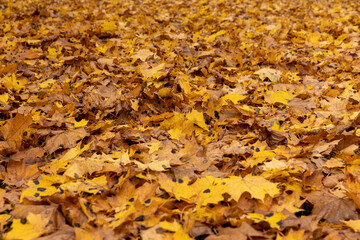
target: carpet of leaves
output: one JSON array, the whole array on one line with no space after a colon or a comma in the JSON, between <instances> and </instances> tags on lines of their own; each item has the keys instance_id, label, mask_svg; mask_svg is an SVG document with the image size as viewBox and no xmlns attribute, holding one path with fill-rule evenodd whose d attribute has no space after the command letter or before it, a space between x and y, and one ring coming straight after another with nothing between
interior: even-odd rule
<instances>
[{"instance_id":1,"label":"carpet of leaves","mask_svg":"<svg viewBox=\"0 0 360 240\"><path fill-rule=\"evenodd\" d=\"M2 239L204 239L208 240L249 239L360 239L360 159L359 154L360 132L360 5L357 1L253 0L102 0L1 0L0 5L0 232Z\"/></svg>"}]
</instances>

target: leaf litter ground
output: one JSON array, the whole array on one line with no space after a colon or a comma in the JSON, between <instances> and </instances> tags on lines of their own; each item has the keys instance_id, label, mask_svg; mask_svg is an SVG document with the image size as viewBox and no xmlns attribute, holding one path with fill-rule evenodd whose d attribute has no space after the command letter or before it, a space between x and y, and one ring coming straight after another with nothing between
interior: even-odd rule
<instances>
[{"instance_id":1,"label":"leaf litter ground","mask_svg":"<svg viewBox=\"0 0 360 240\"><path fill-rule=\"evenodd\" d=\"M1 0L0 59L0 118L0 232L3 239L197 239L215 240L230 239L360 239L360 159L359 154L360 132L360 64L359 55L360 31L360 5L355 1L223 1L208 0L198 1L128 1L122 0L95 1Z\"/></svg>"}]
</instances>

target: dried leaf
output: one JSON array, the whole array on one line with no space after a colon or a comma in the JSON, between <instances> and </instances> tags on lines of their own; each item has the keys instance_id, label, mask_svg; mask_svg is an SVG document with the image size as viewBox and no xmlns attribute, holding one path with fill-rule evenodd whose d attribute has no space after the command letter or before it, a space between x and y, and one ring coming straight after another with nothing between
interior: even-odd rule
<instances>
[{"instance_id":1,"label":"dried leaf","mask_svg":"<svg viewBox=\"0 0 360 240\"><path fill-rule=\"evenodd\" d=\"M18 149L21 147L22 137L24 131L30 126L32 122L32 118L31 115L26 115L18 114L13 118L9 120L8 120L6 124L0 128L0 132L1 132L5 140L6 140L10 147Z\"/></svg>"}]
</instances>

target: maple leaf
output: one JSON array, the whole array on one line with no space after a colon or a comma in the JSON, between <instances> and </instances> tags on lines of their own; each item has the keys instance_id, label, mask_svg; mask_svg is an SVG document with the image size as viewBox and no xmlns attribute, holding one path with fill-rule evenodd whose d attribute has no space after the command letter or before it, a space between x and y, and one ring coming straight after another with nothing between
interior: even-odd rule
<instances>
[{"instance_id":1,"label":"maple leaf","mask_svg":"<svg viewBox=\"0 0 360 240\"><path fill-rule=\"evenodd\" d=\"M253 213L249 213L245 216L247 216L251 219L256 222L260 222L263 221L268 222L271 228L280 229L283 220L285 220L288 216L288 215L281 213L273 213L267 214Z\"/></svg>"},{"instance_id":2,"label":"maple leaf","mask_svg":"<svg viewBox=\"0 0 360 240\"><path fill-rule=\"evenodd\" d=\"M61 52L63 48L63 47L56 48L54 47L49 47L48 49L48 53L47 57L52 58L56 58Z\"/></svg>"},{"instance_id":3,"label":"maple leaf","mask_svg":"<svg viewBox=\"0 0 360 240\"><path fill-rule=\"evenodd\" d=\"M7 121L7 123L0 128L0 131L7 142L11 148L15 148L19 149L21 145L22 139L22 137L24 130L30 126L32 122L32 118L30 114L26 115L17 114L15 117Z\"/></svg>"},{"instance_id":4,"label":"maple leaf","mask_svg":"<svg viewBox=\"0 0 360 240\"><path fill-rule=\"evenodd\" d=\"M249 192L253 198L259 199L264 201L266 194L267 194L273 197L279 193L279 189L277 188L277 184L271 182L260 176L252 176L250 173L243 178L237 177L231 177L228 179L224 180L228 187L228 192L232 197L236 201L240 199L241 194L245 192Z\"/></svg>"},{"instance_id":5,"label":"maple leaf","mask_svg":"<svg viewBox=\"0 0 360 240\"><path fill-rule=\"evenodd\" d=\"M253 73L258 75L260 75L259 76L261 80L265 80L267 78L272 82L279 82L281 78L281 72L275 69L267 68L263 68Z\"/></svg>"},{"instance_id":6,"label":"maple leaf","mask_svg":"<svg viewBox=\"0 0 360 240\"><path fill-rule=\"evenodd\" d=\"M89 133L83 128L78 128L78 129L67 131L58 135L56 135L47 140L46 145L45 143L44 149L50 153L52 153L60 148L72 148L76 146L77 141L83 139L84 137L89 135Z\"/></svg>"},{"instance_id":7,"label":"maple leaf","mask_svg":"<svg viewBox=\"0 0 360 240\"><path fill-rule=\"evenodd\" d=\"M246 167L253 167L260 163L262 163L267 160L271 160L276 155L273 151L269 150L265 150L266 146L259 144L255 144L253 147L254 151L253 156L250 157L246 159L247 160L243 162L242 165Z\"/></svg>"},{"instance_id":8,"label":"maple leaf","mask_svg":"<svg viewBox=\"0 0 360 240\"><path fill-rule=\"evenodd\" d=\"M90 148L90 144L84 145L86 146L81 146L81 141L77 146L67 151L62 157L51 162L48 166L43 168L43 170L49 173L54 174L59 173L57 172L65 170L69 167L71 160L77 157L85 151L89 149Z\"/></svg>"},{"instance_id":9,"label":"maple leaf","mask_svg":"<svg viewBox=\"0 0 360 240\"><path fill-rule=\"evenodd\" d=\"M247 98L248 97L237 93L231 93L226 95L220 98L225 102L228 100L229 100L236 104L237 103L240 101L241 101Z\"/></svg>"},{"instance_id":10,"label":"maple leaf","mask_svg":"<svg viewBox=\"0 0 360 240\"><path fill-rule=\"evenodd\" d=\"M60 187L65 190L74 195L78 194L83 192L91 194L96 194L101 193L108 189L106 176L102 175L102 176L91 179L86 180L84 181L80 179L81 180L70 181L61 185Z\"/></svg>"},{"instance_id":11,"label":"maple leaf","mask_svg":"<svg viewBox=\"0 0 360 240\"><path fill-rule=\"evenodd\" d=\"M267 95L265 95L265 101L271 103L271 104L280 103L287 105L288 105L288 100L292 99L293 98L292 95L287 92L283 91L276 91L278 92L273 92Z\"/></svg>"},{"instance_id":12,"label":"maple leaf","mask_svg":"<svg viewBox=\"0 0 360 240\"><path fill-rule=\"evenodd\" d=\"M275 184L270 182L260 176L254 176L248 175L243 178L234 176L227 179L214 178L210 176L198 179L196 182L189 186L187 184L191 181L187 178L181 179L169 179L164 175L159 175L159 180L160 186L170 193L174 194L178 200L182 199L189 202L199 202L199 204L217 203L224 199L223 194L228 193L234 200L238 201L244 192L248 192L255 198L264 201L265 195L268 194L272 197L280 193Z\"/></svg>"},{"instance_id":13,"label":"maple leaf","mask_svg":"<svg viewBox=\"0 0 360 240\"><path fill-rule=\"evenodd\" d=\"M329 223L338 224L340 223L340 220L344 220L351 219L355 220L359 217L355 213L355 204L348 199L344 199L328 194L324 194L318 191L312 193L308 195L307 199L314 204L313 213L317 216L317 220L323 219Z\"/></svg>"},{"instance_id":14,"label":"maple leaf","mask_svg":"<svg viewBox=\"0 0 360 240\"><path fill-rule=\"evenodd\" d=\"M196 125L205 130L208 130L207 125L206 125L204 117L202 112L198 112L197 110L193 109L192 110L192 111L187 114L186 115L187 119L194 123Z\"/></svg>"},{"instance_id":15,"label":"maple leaf","mask_svg":"<svg viewBox=\"0 0 360 240\"><path fill-rule=\"evenodd\" d=\"M38 168L36 164L31 165L27 165L20 161L10 161L12 162L8 163L7 168L2 174L4 181L4 183L11 185L15 185L20 186L24 184L25 182L23 181L28 181L29 179L36 178L39 174Z\"/></svg>"},{"instance_id":16,"label":"maple leaf","mask_svg":"<svg viewBox=\"0 0 360 240\"><path fill-rule=\"evenodd\" d=\"M114 21L104 21L102 25L102 31L106 32L107 31L112 31L116 30L116 22Z\"/></svg>"},{"instance_id":17,"label":"maple leaf","mask_svg":"<svg viewBox=\"0 0 360 240\"><path fill-rule=\"evenodd\" d=\"M140 71L143 76L147 79L153 79L151 78L157 79L164 75L166 75L166 71L164 71L165 67L165 63L161 63L155 67L149 68L145 65L141 65L140 67Z\"/></svg>"},{"instance_id":18,"label":"maple leaf","mask_svg":"<svg viewBox=\"0 0 360 240\"><path fill-rule=\"evenodd\" d=\"M226 30L220 30L220 31L209 36L206 40L206 41L210 43L214 41L215 41L215 39L219 36L224 35L226 32Z\"/></svg>"},{"instance_id":19,"label":"maple leaf","mask_svg":"<svg viewBox=\"0 0 360 240\"><path fill-rule=\"evenodd\" d=\"M130 57L135 60L139 59L144 62L148 57L149 59L149 57L154 55L155 54L148 49L142 49L140 50Z\"/></svg>"},{"instance_id":20,"label":"maple leaf","mask_svg":"<svg viewBox=\"0 0 360 240\"><path fill-rule=\"evenodd\" d=\"M6 239L19 239L30 240L39 237L44 233L45 233L45 228L47 224L41 216L42 215L38 214L29 213L29 214L26 218L22 219L17 219L13 220L11 232L10 230L6 235Z\"/></svg>"},{"instance_id":21,"label":"maple leaf","mask_svg":"<svg viewBox=\"0 0 360 240\"><path fill-rule=\"evenodd\" d=\"M17 79L15 74L14 73L10 76L5 76L2 80L2 84L7 88L11 90L19 91L20 90L25 87L26 83L27 83L25 79L21 80Z\"/></svg>"},{"instance_id":22,"label":"maple leaf","mask_svg":"<svg viewBox=\"0 0 360 240\"><path fill-rule=\"evenodd\" d=\"M60 191L56 188L57 187L51 186L55 183L53 181L46 179L43 179L39 180L35 180L27 182L28 188L22 191L20 199L20 202L22 202L24 198L28 197L33 198L41 199L41 197L48 196L50 196Z\"/></svg>"},{"instance_id":23,"label":"maple leaf","mask_svg":"<svg viewBox=\"0 0 360 240\"><path fill-rule=\"evenodd\" d=\"M169 192L173 194L177 200L183 200L188 201L190 202L195 193L192 190L192 188L189 188L188 185L190 181L190 178L172 179L172 180L166 177L166 175L161 174L157 177L159 177L159 182L162 188Z\"/></svg>"}]
</instances>

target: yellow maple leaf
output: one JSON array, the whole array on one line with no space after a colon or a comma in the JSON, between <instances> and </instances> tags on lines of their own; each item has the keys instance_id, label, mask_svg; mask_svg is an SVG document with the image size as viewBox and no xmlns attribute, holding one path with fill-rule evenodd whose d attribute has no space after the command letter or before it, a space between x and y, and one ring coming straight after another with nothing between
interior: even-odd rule
<instances>
[{"instance_id":1,"label":"yellow maple leaf","mask_svg":"<svg viewBox=\"0 0 360 240\"><path fill-rule=\"evenodd\" d=\"M20 90L25 87L25 86L27 82L25 79L21 80L17 79L15 74L14 73L10 76L5 76L2 80L3 85L8 89L17 91Z\"/></svg>"},{"instance_id":2,"label":"yellow maple leaf","mask_svg":"<svg viewBox=\"0 0 360 240\"><path fill-rule=\"evenodd\" d=\"M50 58L56 58L61 52L63 48L63 47L56 48L54 47L50 47L46 50L48 50L48 54L47 57Z\"/></svg>"},{"instance_id":3,"label":"yellow maple leaf","mask_svg":"<svg viewBox=\"0 0 360 240\"><path fill-rule=\"evenodd\" d=\"M0 95L0 109L6 110L4 109L9 109L10 106L8 105L9 101L8 103L9 99L9 94L7 93Z\"/></svg>"},{"instance_id":4,"label":"yellow maple leaf","mask_svg":"<svg viewBox=\"0 0 360 240\"><path fill-rule=\"evenodd\" d=\"M30 181L27 183L28 187L21 192L20 201L21 203L25 197L35 198L40 199L45 196L50 196L60 191L56 187L52 186L54 182L47 179L41 178L43 179L33 180L35 181Z\"/></svg>"},{"instance_id":5,"label":"yellow maple leaf","mask_svg":"<svg viewBox=\"0 0 360 240\"><path fill-rule=\"evenodd\" d=\"M181 228L181 225L179 223L175 222L173 222L163 221L159 223L160 227L165 230L175 232L180 228Z\"/></svg>"},{"instance_id":6,"label":"yellow maple leaf","mask_svg":"<svg viewBox=\"0 0 360 240\"><path fill-rule=\"evenodd\" d=\"M161 141L155 140L152 141L146 144L149 149L149 153L151 154L159 150L159 149L161 145Z\"/></svg>"},{"instance_id":7,"label":"yellow maple leaf","mask_svg":"<svg viewBox=\"0 0 360 240\"><path fill-rule=\"evenodd\" d=\"M73 159L69 167L64 173L64 175L70 178L80 178L87 173L91 174L96 171L100 172L103 168L103 166L104 162L100 160L88 159L86 160L82 158L77 158Z\"/></svg>"},{"instance_id":8,"label":"yellow maple leaf","mask_svg":"<svg viewBox=\"0 0 360 240\"><path fill-rule=\"evenodd\" d=\"M98 193L107 189L108 189L106 176L102 175L102 176L91 179L85 180L85 181L81 179L79 180L69 182L65 183L60 186L63 190L66 190L73 194L84 192L94 194Z\"/></svg>"},{"instance_id":9,"label":"yellow maple leaf","mask_svg":"<svg viewBox=\"0 0 360 240\"><path fill-rule=\"evenodd\" d=\"M116 22L114 21L104 21L102 25L102 31L104 32L111 31L115 31L116 29Z\"/></svg>"},{"instance_id":10,"label":"yellow maple leaf","mask_svg":"<svg viewBox=\"0 0 360 240\"><path fill-rule=\"evenodd\" d=\"M190 179L186 178L181 179L175 179L171 180L162 174L158 176L160 187L172 195L178 200L184 200L190 202L195 202L201 205L206 205L210 203L218 203L224 199L223 194L228 193L235 201L239 200L241 195L245 192L249 192L252 196L254 198L264 201L266 194L273 197L279 193L279 191L276 184L271 182L260 176L253 176L250 174L244 177L231 176L230 178L217 178L210 176L200 178L190 186L188 184Z\"/></svg>"},{"instance_id":11,"label":"yellow maple leaf","mask_svg":"<svg viewBox=\"0 0 360 240\"><path fill-rule=\"evenodd\" d=\"M191 187L187 186L190 181L190 179L186 177L179 179L169 179L166 175L162 174L159 174L158 179L158 181L161 187L162 188L167 192L172 194L177 200L182 200L186 201L191 202L191 199L196 193L193 192Z\"/></svg>"},{"instance_id":12,"label":"yellow maple leaf","mask_svg":"<svg viewBox=\"0 0 360 240\"><path fill-rule=\"evenodd\" d=\"M42 82L38 84L41 89L51 88L56 82L56 80L54 79L47 79L47 80Z\"/></svg>"},{"instance_id":13,"label":"yellow maple leaf","mask_svg":"<svg viewBox=\"0 0 360 240\"><path fill-rule=\"evenodd\" d=\"M170 97L172 96L172 92L170 88L169 88L163 87L165 88L161 88L158 92L159 96L163 98Z\"/></svg>"},{"instance_id":14,"label":"yellow maple leaf","mask_svg":"<svg viewBox=\"0 0 360 240\"><path fill-rule=\"evenodd\" d=\"M281 213L271 213L267 215L265 215L258 213L248 213L245 215L254 221L254 222L258 223L262 221L268 222L271 228L280 229L280 225L281 221L285 220L288 216L288 215Z\"/></svg>"},{"instance_id":15,"label":"yellow maple leaf","mask_svg":"<svg viewBox=\"0 0 360 240\"><path fill-rule=\"evenodd\" d=\"M221 99L226 103L227 100L229 100L233 102L235 104L247 98L248 97L237 93L230 93L232 94L228 94L222 97Z\"/></svg>"},{"instance_id":16,"label":"yellow maple leaf","mask_svg":"<svg viewBox=\"0 0 360 240\"><path fill-rule=\"evenodd\" d=\"M287 92L285 91L276 91L278 92L273 92L267 95L265 95L265 101L272 104L278 103L282 103L286 105L288 104L288 100L292 99L294 97Z\"/></svg>"},{"instance_id":17,"label":"yellow maple leaf","mask_svg":"<svg viewBox=\"0 0 360 240\"><path fill-rule=\"evenodd\" d=\"M207 125L206 125L203 113L198 111L194 109L192 109L192 111L190 113L186 114L187 119L189 120L199 127L205 130L208 130Z\"/></svg>"},{"instance_id":18,"label":"yellow maple leaf","mask_svg":"<svg viewBox=\"0 0 360 240\"><path fill-rule=\"evenodd\" d=\"M265 150L265 146L259 143L253 146L254 148L253 156L247 158L245 162L244 160L241 164L245 167L252 167L256 166L256 165L264 162L267 160L271 160L276 154L271 150Z\"/></svg>"},{"instance_id":19,"label":"yellow maple leaf","mask_svg":"<svg viewBox=\"0 0 360 240\"><path fill-rule=\"evenodd\" d=\"M247 105L242 105L240 106L236 106L237 109L241 112L245 114L251 114L256 112L256 111Z\"/></svg>"},{"instance_id":20,"label":"yellow maple leaf","mask_svg":"<svg viewBox=\"0 0 360 240\"><path fill-rule=\"evenodd\" d=\"M197 193L196 197L192 198L200 205L204 205L204 206L211 203L216 204L224 199L223 194L227 193L228 191L228 186L227 186L223 184L223 180L219 178L215 178L211 176L206 176L206 177L198 179L193 185L191 185L193 192Z\"/></svg>"},{"instance_id":21,"label":"yellow maple leaf","mask_svg":"<svg viewBox=\"0 0 360 240\"><path fill-rule=\"evenodd\" d=\"M119 226L127 220L130 216L136 212L136 207L135 209L134 204L130 204L128 205L124 205L116 209L116 213L117 212L114 216L114 220L115 219L110 225L111 227L115 228Z\"/></svg>"},{"instance_id":22,"label":"yellow maple leaf","mask_svg":"<svg viewBox=\"0 0 360 240\"><path fill-rule=\"evenodd\" d=\"M301 81L301 77L298 74L300 73L294 72L296 73L292 72L287 72L286 75L287 79L288 77L289 82L293 83L297 83Z\"/></svg>"},{"instance_id":23,"label":"yellow maple leaf","mask_svg":"<svg viewBox=\"0 0 360 240\"><path fill-rule=\"evenodd\" d=\"M210 43L212 43L217 37L222 35L226 33L226 32L225 30L222 30L218 31L219 32L213 34L208 37L207 37L206 41Z\"/></svg>"},{"instance_id":24,"label":"yellow maple leaf","mask_svg":"<svg viewBox=\"0 0 360 240\"><path fill-rule=\"evenodd\" d=\"M142 169L144 170L148 168L149 169L151 170L160 172L161 171L167 171L168 168L170 168L170 161L169 159L166 159L162 160L154 160L149 163L143 165Z\"/></svg>"},{"instance_id":25,"label":"yellow maple leaf","mask_svg":"<svg viewBox=\"0 0 360 240\"><path fill-rule=\"evenodd\" d=\"M103 54L107 51L108 47L105 43L104 45L100 46L99 46L95 49L99 52L97 53L102 53Z\"/></svg>"},{"instance_id":26,"label":"yellow maple leaf","mask_svg":"<svg viewBox=\"0 0 360 240\"><path fill-rule=\"evenodd\" d=\"M267 78L272 82L279 82L281 78L281 71L275 69L267 68L263 68L259 70L253 73L257 75L258 75L261 80L265 80Z\"/></svg>"},{"instance_id":27,"label":"yellow maple leaf","mask_svg":"<svg viewBox=\"0 0 360 240\"><path fill-rule=\"evenodd\" d=\"M165 67L165 63L162 63L152 68L148 68L144 65L141 65L140 67L140 71L142 75L146 78L155 78L155 79L160 77L166 73L164 71Z\"/></svg>"},{"instance_id":28,"label":"yellow maple leaf","mask_svg":"<svg viewBox=\"0 0 360 240\"><path fill-rule=\"evenodd\" d=\"M171 139L180 140L180 135L181 137L182 133L181 129L177 128L173 128L171 129L167 132L171 135L170 136Z\"/></svg>"},{"instance_id":29,"label":"yellow maple leaf","mask_svg":"<svg viewBox=\"0 0 360 240\"><path fill-rule=\"evenodd\" d=\"M80 120L79 122L75 121L73 123L73 127L77 128L86 126L88 122L88 120L84 119Z\"/></svg>"},{"instance_id":30,"label":"yellow maple leaf","mask_svg":"<svg viewBox=\"0 0 360 240\"><path fill-rule=\"evenodd\" d=\"M352 199L359 209L360 205L360 181L356 178L351 175L350 176L350 177L345 179L344 184L346 191L346 195L351 199Z\"/></svg>"},{"instance_id":31,"label":"yellow maple leaf","mask_svg":"<svg viewBox=\"0 0 360 240\"><path fill-rule=\"evenodd\" d=\"M191 35L191 38L194 43L196 43L200 40L201 36L201 32L195 32L195 33Z\"/></svg>"},{"instance_id":32,"label":"yellow maple leaf","mask_svg":"<svg viewBox=\"0 0 360 240\"><path fill-rule=\"evenodd\" d=\"M224 181L229 188L228 192L234 200L238 201L243 192L249 192L253 198L259 199L264 201L266 194L272 197L280 193L278 187L277 189L277 184L271 182L267 180L261 176L253 176L249 174L244 177L244 178L232 176L228 179L224 179Z\"/></svg>"},{"instance_id":33,"label":"yellow maple leaf","mask_svg":"<svg viewBox=\"0 0 360 240\"><path fill-rule=\"evenodd\" d=\"M55 174L61 171L66 170L69 166L72 160L78 156L82 153L90 148L91 143L88 144L84 146L81 146L81 144L83 143L79 142L76 147L73 148L67 151L60 159L52 161L46 168L44 168L45 171L52 174Z\"/></svg>"},{"instance_id":34,"label":"yellow maple leaf","mask_svg":"<svg viewBox=\"0 0 360 240\"><path fill-rule=\"evenodd\" d=\"M45 228L48 222L48 219L45 223L45 221L40 214L34 214L30 212L28 216L25 219L27 220L21 219L14 219L11 227L12 229L5 235L5 239L15 239L30 240L39 237L43 234L45 233Z\"/></svg>"}]
</instances>

